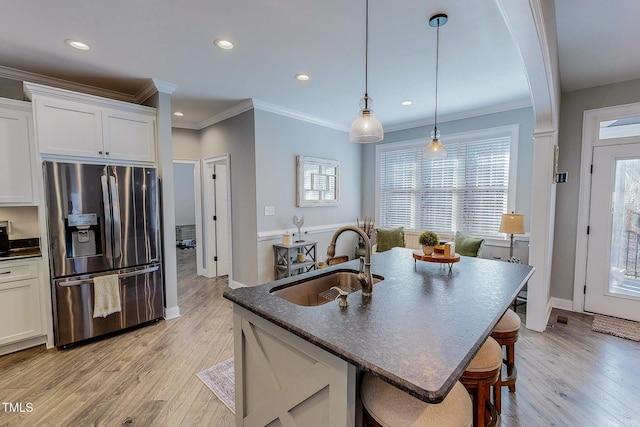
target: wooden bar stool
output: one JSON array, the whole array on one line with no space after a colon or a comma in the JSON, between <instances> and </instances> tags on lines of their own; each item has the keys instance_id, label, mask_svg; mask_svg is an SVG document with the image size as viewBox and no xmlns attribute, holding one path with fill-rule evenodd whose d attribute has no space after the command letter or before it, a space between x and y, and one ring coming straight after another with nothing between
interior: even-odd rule
<instances>
[{"instance_id":1,"label":"wooden bar stool","mask_svg":"<svg viewBox=\"0 0 640 427\"><path fill-rule=\"evenodd\" d=\"M379 378L370 374L365 374L361 384L361 398L363 406L364 422L364 427L392 427L431 426L468 427L472 426L472 403L469 395L461 383L457 382L443 401L437 404L426 403L402 391Z\"/></svg>"},{"instance_id":2,"label":"wooden bar stool","mask_svg":"<svg viewBox=\"0 0 640 427\"><path fill-rule=\"evenodd\" d=\"M515 344L518 339L518 334L521 323L520 317L512 310L508 309L502 317L491 333L491 337L495 339L500 345L506 348L506 357L503 361L506 366L506 377L503 378L502 373L497 383L494 388L494 403L499 415L501 412L501 395L502 387L508 387L509 391L515 393L516 389L517 371L515 364Z\"/></svg>"},{"instance_id":3,"label":"wooden bar stool","mask_svg":"<svg viewBox=\"0 0 640 427\"><path fill-rule=\"evenodd\" d=\"M473 423L474 427L478 427L495 426L498 421L498 414L496 408L491 402L491 387L498 383L501 371L502 361L502 347L492 338L489 336L467 367L460 380L472 397L474 409L473 418Z\"/></svg>"}]
</instances>

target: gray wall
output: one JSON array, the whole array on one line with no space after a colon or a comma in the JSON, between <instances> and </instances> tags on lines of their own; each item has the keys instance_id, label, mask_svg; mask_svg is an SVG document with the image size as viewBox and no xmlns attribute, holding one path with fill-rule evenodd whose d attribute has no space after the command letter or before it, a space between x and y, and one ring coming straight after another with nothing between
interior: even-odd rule
<instances>
[{"instance_id":1,"label":"gray wall","mask_svg":"<svg viewBox=\"0 0 640 427\"><path fill-rule=\"evenodd\" d=\"M525 229L529 231L529 223L531 208L531 190L533 170L533 141L532 136L534 120L532 107L508 111L442 123L438 125L442 140L446 145L446 135L457 133L515 124L519 124L519 137L515 211L525 214ZM374 144L367 144L364 148L362 177L363 187L363 210L362 215L377 217L375 210L375 171L376 161ZM384 140L381 144L412 140L422 138L428 138L432 129L431 125L386 133Z\"/></svg>"},{"instance_id":2,"label":"gray wall","mask_svg":"<svg viewBox=\"0 0 640 427\"><path fill-rule=\"evenodd\" d=\"M195 225L195 199L194 176L194 165L190 164L186 164L174 163L174 190L176 226L185 225Z\"/></svg>"},{"instance_id":3,"label":"gray wall","mask_svg":"<svg viewBox=\"0 0 640 427\"><path fill-rule=\"evenodd\" d=\"M201 154L200 131L196 130L177 128L172 128L173 156L174 159L190 159L194 160L201 159L202 155Z\"/></svg>"},{"instance_id":4,"label":"gray wall","mask_svg":"<svg viewBox=\"0 0 640 427\"><path fill-rule=\"evenodd\" d=\"M557 185L555 228L552 270L551 275L551 296L559 298L572 300L575 268L576 241L581 159L583 112L587 110L631 103L640 102L640 79L620 83L565 93L561 97L560 122L558 144L560 148L559 170L569 173L569 179L567 183Z\"/></svg>"},{"instance_id":5,"label":"gray wall","mask_svg":"<svg viewBox=\"0 0 640 427\"><path fill-rule=\"evenodd\" d=\"M257 270L257 249L256 238L257 234L256 207L256 169L254 119L254 112L251 110L238 115L203 129L200 134L202 158L206 158L226 154L230 155L232 235L233 243L233 280L237 281L246 285L258 285Z\"/></svg>"},{"instance_id":6,"label":"gray wall","mask_svg":"<svg viewBox=\"0 0 640 427\"><path fill-rule=\"evenodd\" d=\"M255 110L256 138L256 182L258 231L268 231L295 228L291 220L294 215L305 217L304 226L318 226L355 221L360 212L361 188L360 176L361 164L361 145L348 142L346 132L340 131L260 110ZM315 208L311 207L301 208L296 206L296 155L326 158L340 161L340 206ZM264 206L276 206L276 216L264 216Z\"/></svg>"}]
</instances>

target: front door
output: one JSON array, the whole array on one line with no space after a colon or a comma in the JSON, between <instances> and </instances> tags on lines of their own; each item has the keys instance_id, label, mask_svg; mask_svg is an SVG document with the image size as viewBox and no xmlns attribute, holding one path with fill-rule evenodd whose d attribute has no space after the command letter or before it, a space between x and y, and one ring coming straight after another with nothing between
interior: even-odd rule
<instances>
[{"instance_id":1,"label":"front door","mask_svg":"<svg viewBox=\"0 0 640 427\"><path fill-rule=\"evenodd\" d=\"M587 260L585 302L585 311L593 312L636 321L640 321L640 143L598 146L593 148L593 162Z\"/></svg>"}]
</instances>

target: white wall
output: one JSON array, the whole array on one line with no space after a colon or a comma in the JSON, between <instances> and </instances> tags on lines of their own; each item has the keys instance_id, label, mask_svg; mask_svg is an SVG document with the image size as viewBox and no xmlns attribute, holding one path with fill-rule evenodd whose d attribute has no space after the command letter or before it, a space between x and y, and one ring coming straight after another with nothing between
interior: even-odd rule
<instances>
[{"instance_id":1,"label":"white wall","mask_svg":"<svg viewBox=\"0 0 640 427\"><path fill-rule=\"evenodd\" d=\"M173 158L176 159L185 159L196 160L202 157L201 150L201 131L196 130L177 128L172 128Z\"/></svg>"},{"instance_id":2,"label":"white wall","mask_svg":"<svg viewBox=\"0 0 640 427\"><path fill-rule=\"evenodd\" d=\"M186 164L174 163L174 189L176 226L185 225L195 225L195 199L194 176L194 166L191 164Z\"/></svg>"},{"instance_id":3,"label":"white wall","mask_svg":"<svg viewBox=\"0 0 640 427\"><path fill-rule=\"evenodd\" d=\"M37 207L0 207L0 221L4 220L8 220L12 223L10 225L11 231L9 235L10 240L30 238L40 238L40 228Z\"/></svg>"}]
</instances>

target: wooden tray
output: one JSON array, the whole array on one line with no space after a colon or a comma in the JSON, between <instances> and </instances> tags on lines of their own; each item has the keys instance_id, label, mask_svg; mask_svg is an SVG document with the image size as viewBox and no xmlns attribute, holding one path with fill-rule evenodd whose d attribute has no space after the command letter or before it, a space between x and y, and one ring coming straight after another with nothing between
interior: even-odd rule
<instances>
[{"instance_id":1,"label":"wooden tray","mask_svg":"<svg viewBox=\"0 0 640 427\"><path fill-rule=\"evenodd\" d=\"M419 260L427 262L449 264L449 270L451 270L454 263L460 262L460 256L457 252L454 257L446 257L442 254L434 253L430 255L426 255L420 250L415 250L412 255L416 263L418 259Z\"/></svg>"}]
</instances>

